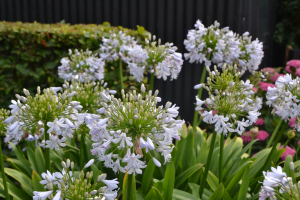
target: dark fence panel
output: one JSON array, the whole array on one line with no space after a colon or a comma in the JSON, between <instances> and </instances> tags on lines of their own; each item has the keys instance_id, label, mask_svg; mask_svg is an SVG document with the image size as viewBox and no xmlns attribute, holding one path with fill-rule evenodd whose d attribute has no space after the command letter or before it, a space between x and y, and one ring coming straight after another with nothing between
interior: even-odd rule
<instances>
[{"instance_id":1,"label":"dark fence panel","mask_svg":"<svg viewBox=\"0 0 300 200\"><path fill-rule=\"evenodd\" d=\"M168 42L172 42L179 48L179 52L186 53L183 42L189 29L193 29L197 19L200 19L207 27L216 20L220 22L222 27L229 26L231 30L241 34L248 30L254 39L257 38L264 43L265 56L260 67L274 66L272 67L282 66L284 61L284 50L277 46L272 39L274 31L279 0L0 0L0 20L29 22L54 23L64 20L68 23L74 24L79 23L93 23L98 24L108 21L114 26L121 26L133 29L138 25L144 26L149 31L153 34L162 39L163 43ZM185 61L182 71L177 80L171 81L156 80L154 87L159 90L164 103L170 101L180 106L180 114L187 122L191 122L194 110L194 98L197 92L193 90L193 86L199 82L203 65L191 64Z\"/></svg>"}]
</instances>

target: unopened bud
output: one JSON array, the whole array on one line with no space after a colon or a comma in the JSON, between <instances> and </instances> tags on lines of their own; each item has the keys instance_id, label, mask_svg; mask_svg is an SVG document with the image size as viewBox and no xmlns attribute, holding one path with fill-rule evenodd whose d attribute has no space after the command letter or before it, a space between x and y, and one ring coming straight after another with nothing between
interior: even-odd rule
<instances>
[{"instance_id":1,"label":"unopened bud","mask_svg":"<svg viewBox=\"0 0 300 200\"><path fill-rule=\"evenodd\" d=\"M291 139L295 137L295 132L292 130L291 130L287 132L287 135L289 139Z\"/></svg>"},{"instance_id":2,"label":"unopened bud","mask_svg":"<svg viewBox=\"0 0 300 200\"><path fill-rule=\"evenodd\" d=\"M289 164L291 171L294 171L294 164L295 163L291 162Z\"/></svg>"}]
</instances>

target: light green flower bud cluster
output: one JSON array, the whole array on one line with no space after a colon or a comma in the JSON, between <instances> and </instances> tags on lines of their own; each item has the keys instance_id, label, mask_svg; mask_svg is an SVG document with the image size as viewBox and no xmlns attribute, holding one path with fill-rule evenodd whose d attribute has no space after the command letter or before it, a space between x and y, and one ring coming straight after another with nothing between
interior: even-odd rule
<instances>
[{"instance_id":1,"label":"light green flower bud cluster","mask_svg":"<svg viewBox=\"0 0 300 200\"><path fill-rule=\"evenodd\" d=\"M248 79L246 82L240 80L240 79L244 72L238 72L236 67L228 66L228 67L224 65L222 73L217 70L216 65L214 71L210 71L208 66L207 68L209 75L206 86L202 86L209 92L209 98L203 101L196 97L197 103L196 111L200 111L204 110L204 113L200 114L204 117L203 121L212 124L216 123L215 130L218 134L230 132L235 132L242 134L245 129L244 127L248 127L255 122L260 114L258 111L258 107L261 105L256 105L256 98L252 90L253 86ZM212 111L216 111L218 113L213 115ZM207 108L201 108L205 104Z\"/></svg>"},{"instance_id":2,"label":"light green flower bud cluster","mask_svg":"<svg viewBox=\"0 0 300 200\"><path fill-rule=\"evenodd\" d=\"M6 123L5 124L5 119L7 119L10 115L10 111L2 108L0 110L0 135L5 135L6 131L6 127L9 125Z\"/></svg>"},{"instance_id":3,"label":"light green flower bud cluster","mask_svg":"<svg viewBox=\"0 0 300 200\"><path fill-rule=\"evenodd\" d=\"M80 173L78 179L74 174L74 162L72 162L68 159L66 162L62 161L62 166L63 168L62 173L56 172L52 174L48 171L47 173L43 173L42 176L44 179L39 183L46 185L45 188L49 190L48 192L34 192L34 198L43 197L52 199L56 197L56 199L80 199L84 200L89 199L100 200L109 198L112 199L116 198L117 194L118 182L116 179L112 180L106 180L106 174L101 174L95 179L93 171L86 172L86 173L82 170ZM85 167L86 169L88 164L89 166L93 164L94 160L90 160ZM103 186L103 183L107 185L108 186Z\"/></svg>"},{"instance_id":4,"label":"light green flower bud cluster","mask_svg":"<svg viewBox=\"0 0 300 200\"><path fill-rule=\"evenodd\" d=\"M67 90L68 93L75 93L77 94L72 97L73 102L74 101L80 102L80 104L83 108L82 107L82 112L87 112L92 114L96 114L98 109L101 107L100 103L102 102L100 93L104 93L108 95L111 93L115 94L117 92L113 90L110 90L106 87L107 83L102 80L99 82L89 81L84 83L78 81L72 80L72 83L70 85L66 80L63 86L64 90Z\"/></svg>"}]
</instances>

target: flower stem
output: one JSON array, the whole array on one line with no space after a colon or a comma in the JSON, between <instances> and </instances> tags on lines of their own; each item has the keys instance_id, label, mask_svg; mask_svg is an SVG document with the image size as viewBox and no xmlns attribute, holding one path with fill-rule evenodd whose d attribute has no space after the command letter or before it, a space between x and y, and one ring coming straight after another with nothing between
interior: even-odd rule
<instances>
[{"instance_id":1,"label":"flower stem","mask_svg":"<svg viewBox=\"0 0 300 200\"><path fill-rule=\"evenodd\" d=\"M269 154L266 161L261 169L262 170L257 171L259 172L267 170L266 167L269 163L271 159L272 155L274 152L276 148L277 144L279 141L282 135L286 128L287 124L287 122L285 122L281 130L276 138L276 139L270 153Z\"/></svg>"},{"instance_id":2,"label":"flower stem","mask_svg":"<svg viewBox=\"0 0 300 200\"><path fill-rule=\"evenodd\" d=\"M45 162L46 170L49 170L51 173L50 166L50 148L45 148ZM48 128L47 124L46 126L47 123L44 123L44 128L45 140L45 144L49 139L49 135L51 134L47 133L48 129Z\"/></svg>"},{"instance_id":3,"label":"flower stem","mask_svg":"<svg viewBox=\"0 0 300 200\"><path fill-rule=\"evenodd\" d=\"M285 143L283 147L284 148L285 148L291 139L289 137L288 139Z\"/></svg>"},{"instance_id":4,"label":"flower stem","mask_svg":"<svg viewBox=\"0 0 300 200\"><path fill-rule=\"evenodd\" d=\"M251 145L248 152L249 158L251 157L252 145ZM254 139L255 138L253 134L252 137L251 141L254 140Z\"/></svg>"},{"instance_id":5,"label":"flower stem","mask_svg":"<svg viewBox=\"0 0 300 200\"><path fill-rule=\"evenodd\" d=\"M198 124L197 125L198 119L198 111L195 110L194 114L193 125L193 129L195 133L196 129L196 128ZM204 67L202 71L200 82L201 83L199 84L204 83L206 75L206 67L204 64ZM203 87L201 87L198 91L198 98L201 99L202 95ZM211 56L211 54L210 52L207 56L207 60L209 60Z\"/></svg>"},{"instance_id":6,"label":"flower stem","mask_svg":"<svg viewBox=\"0 0 300 200\"><path fill-rule=\"evenodd\" d=\"M219 183L222 183L222 179L223 163L223 157L224 141L224 135L225 134L221 133L220 149L219 165Z\"/></svg>"},{"instance_id":7,"label":"flower stem","mask_svg":"<svg viewBox=\"0 0 300 200\"><path fill-rule=\"evenodd\" d=\"M271 145L279 129L279 128L281 125L283 121L281 118L275 129L270 139L267 144L266 148L269 148Z\"/></svg>"},{"instance_id":8,"label":"flower stem","mask_svg":"<svg viewBox=\"0 0 300 200\"><path fill-rule=\"evenodd\" d=\"M151 75L150 83L149 87L150 88L148 89L153 91L154 81L155 80L154 71Z\"/></svg>"},{"instance_id":9,"label":"flower stem","mask_svg":"<svg viewBox=\"0 0 300 200\"><path fill-rule=\"evenodd\" d=\"M206 164L205 165L205 170L202 178L201 178L199 194L200 198L201 198L207 181L206 180L210 166L211 161L212 157L213 149L214 151L214 146L216 138L216 133L214 130L210 146L209 154L207 160Z\"/></svg>"},{"instance_id":10,"label":"flower stem","mask_svg":"<svg viewBox=\"0 0 300 200\"><path fill-rule=\"evenodd\" d=\"M84 145L85 141L85 136L82 132L81 134L80 145L80 169L84 168L83 167L84 159L83 156L84 158L84 153L85 143Z\"/></svg>"},{"instance_id":11,"label":"flower stem","mask_svg":"<svg viewBox=\"0 0 300 200\"><path fill-rule=\"evenodd\" d=\"M6 199L10 200L9 199L11 198L9 196L7 183L6 176L4 169L4 165L3 158L2 150L1 139L0 140L0 154L1 170L2 176L4 187L5 195Z\"/></svg>"},{"instance_id":12,"label":"flower stem","mask_svg":"<svg viewBox=\"0 0 300 200\"><path fill-rule=\"evenodd\" d=\"M198 120L198 111L195 110L194 114L193 125L193 129L195 133L196 129L196 128ZM204 67L202 71L201 80L200 78L200 83L203 83L205 79L206 75L206 67ZM198 96L200 100L202 96L203 87L201 87L198 91Z\"/></svg>"},{"instance_id":13,"label":"flower stem","mask_svg":"<svg viewBox=\"0 0 300 200\"><path fill-rule=\"evenodd\" d=\"M124 89L123 79L122 64L122 60L123 59L119 58L119 72L121 85L121 89Z\"/></svg>"},{"instance_id":14,"label":"flower stem","mask_svg":"<svg viewBox=\"0 0 300 200\"><path fill-rule=\"evenodd\" d=\"M296 162L298 153L299 153L300 147L300 143L297 148L296 153L294 156L294 162Z\"/></svg>"}]
</instances>

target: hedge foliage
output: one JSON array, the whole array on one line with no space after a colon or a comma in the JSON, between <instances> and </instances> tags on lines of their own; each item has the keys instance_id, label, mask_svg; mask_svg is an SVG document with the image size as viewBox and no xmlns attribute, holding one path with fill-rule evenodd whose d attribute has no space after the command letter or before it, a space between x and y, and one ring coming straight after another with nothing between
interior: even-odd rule
<instances>
[{"instance_id":1,"label":"hedge foliage","mask_svg":"<svg viewBox=\"0 0 300 200\"><path fill-rule=\"evenodd\" d=\"M98 51L102 36L107 37L113 33L117 33L121 30L127 34L136 38L139 43L143 43L145 37L151 35L143 27L137 26L137 30L132 30L121 27L113 27L106 21L102 25L88 24L90 25L81 24L73 25L61 23L53 24L28 23L16 22L6 22L0 22L0 107L6 107L10 104L10 100L15 99L15 94L22 93L22 89L26 88L31 92L35 92L37 86L43 88L51 86L60 86L64 80L58 79L57 68L60 64L61 58L68 56L68 49L89 49L93 51ZM118 76L118 69L117 71L118 61L107 64L105 79L109 84L110 88L118 90L120 86ZM125 83L127 87L135 86L135 82L131 80L128 72L123 66Z\"/></svg>"}]
</instances>

